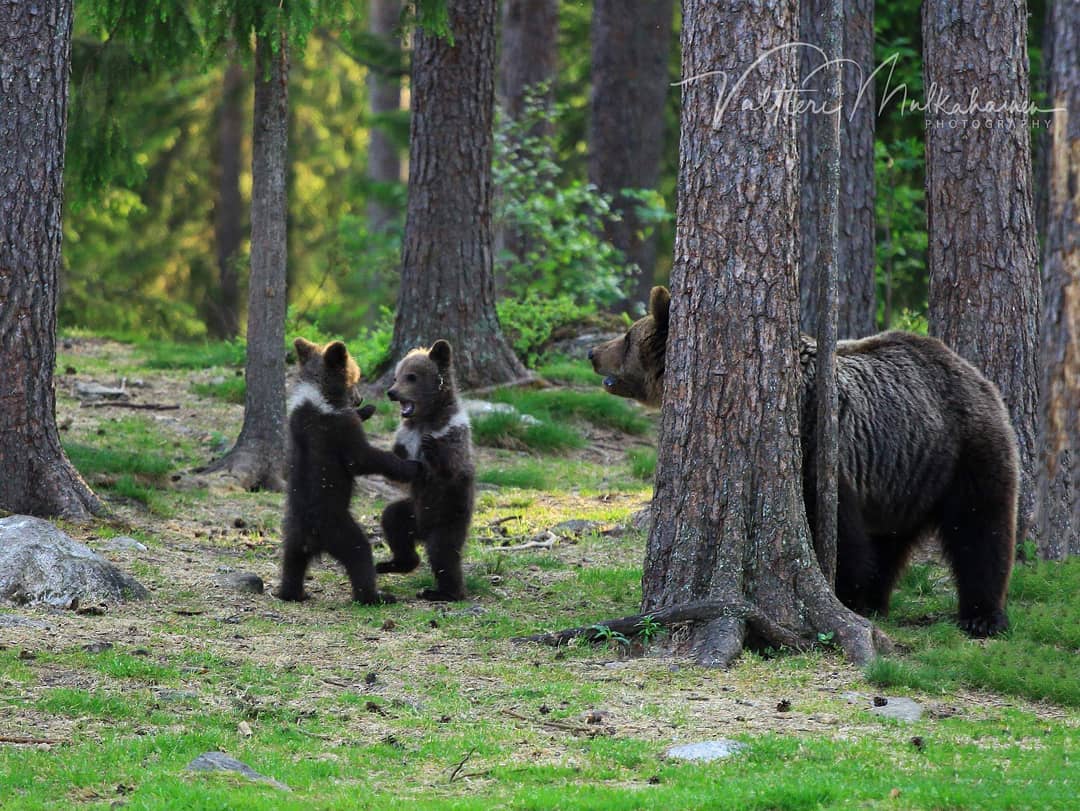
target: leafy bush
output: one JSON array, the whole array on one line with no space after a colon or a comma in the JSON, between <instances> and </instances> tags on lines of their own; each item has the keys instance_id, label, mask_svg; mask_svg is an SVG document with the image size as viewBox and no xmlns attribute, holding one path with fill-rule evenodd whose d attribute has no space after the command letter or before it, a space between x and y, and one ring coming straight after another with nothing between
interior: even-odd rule
<instances>
[{"instance_id":1,"label":"leafy bush","mask_svg":"<svg viewBox=\"0 0 1080 811\"><path fill-rule=\"evenodd\" d=\"M562 295L552 298L543 297L533 290L520 299L503 299L496 304L500 323L515 351L529 367L535 366L540 356L540 351L558 328L579 322L596 313L595 306L590 304L578 305L570 295Z\"/></svg>"},{"instance_id":2,"label":"leafy bush","mask_svg":"<svg viewBox=\"0 0 1080 811\"><path fill-rule=\"evenodd\" d=\"M493 180L496 192L494 216L497 226L514 235L521 255L504 249L496 259L496 272L509 296L521 300L531 293L548 299L566 295L579 304L613 305L623 297L623 283L637 270L603 235L606 224L620 220L611 198L586 181L567 178L564 168L556 159L556 133L564 108L560 106L549 107L544 103L545 86L539 85L528 91L522 114L516 120L500 113L496 117ZM659 196L626 189L624 193L636 198L647 222L655 222L662 214L653 215Z\"/></svg>"}]
</instances>

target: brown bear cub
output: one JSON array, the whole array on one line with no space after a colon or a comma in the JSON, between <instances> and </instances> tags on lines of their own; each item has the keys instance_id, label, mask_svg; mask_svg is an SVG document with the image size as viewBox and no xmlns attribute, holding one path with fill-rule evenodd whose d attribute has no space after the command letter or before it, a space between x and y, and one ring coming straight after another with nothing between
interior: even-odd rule
<instances>
[{"instance_id":1,"label":"brown bear cub","mask_svg":"<svg viewBox=\"0 0 1080 811\"><path fill-rule=\"evenodd\" d=\"M300 337L294 342L299 364L299 379L288 400L289 447L282 575L276 595L285 600L304 600L304 577L311 558L326 551L344 566L351 581L353 601L362 603L395 602L391 596L377 592L372 550L365 533L349 512L355 475L381 474L396 481L411 482L420 466L368 444L362 424L375 410L370 405L358 410L351 406L352 391L361 374L343 343L335 341L322 348Z\"/></svg>"},{"instance_id":2,"label":"brown bear cub","mask_svg":"<svg viewBox=\"0 0 1080 811\"><path fill-rule=\"evenodd\" d=\"M925 537L936 534L954 575L959 605L959 626L971 636L990 636L1008 627L1005 602L1014 554L1019 472L1015 435L999 391L973 366L935 338L893 331L837 344L836 369L839 406L837 597L858 613L887 612L892 591L916 544ZM670 297L666 288L652 289L648 313L623 336L591 349L588 354L607 391L659 407L663 391ZM800 415L804 497L813 529L815 500L816 342L804 335L800 340Z\"/></svg>"},{"instance_id":3,"label":"brown bear cub","mask_svg":"<svg viewBox=\"0 0 1080 811\"><path fill-rule=\"evenodd\" d=\"M420 462L420 471L411 483L410 496L386 506L381 519L385 539L392 553L392 558L375 566L378 572L410 572L418 566L417 542L423 543L435 580L435 588L420 591L420 598L438 601L464 600L465 590L462 568L462 553L471 521L475 494L470 421L458 398L453 371L451 345L444 340L438 340L428 350L414 349L398 364L388 397L399 404L402 420L395 437L394 452L403 458Z\"/></svg>"}]
</instances>

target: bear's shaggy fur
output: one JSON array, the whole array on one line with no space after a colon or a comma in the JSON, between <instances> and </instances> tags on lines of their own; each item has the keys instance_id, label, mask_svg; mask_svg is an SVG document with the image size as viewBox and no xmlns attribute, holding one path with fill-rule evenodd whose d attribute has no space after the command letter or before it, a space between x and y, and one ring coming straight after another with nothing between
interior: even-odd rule
<instances>
[{"instance_id":1,"label":"bear's shaggy fur","mask_svg":"<svg viewBox=\"0 0 1080 811\"><path fill-rule=\"evenodd\" d=\"M361 373L342 342L333 342L322 348L299 337L294 343L299 363L299 381L290 394L288 405L289 443L286 506L281 584L275 594L283 600L305 600L303 584L309 560L324 551L344 565L351 582L353 600L363 603L393 602L393 597L377 592L372 552L367 536L349 512L354 476L378 473L396 481L411 482L420 466L368 444L362 424L374 411L373 405L357 410L351 407L351 392Z\"/></svg>"},{"instance_id":2,"label":"bear's shaggy fur","mask_svg":"<svg viewBox=\"0 0 1080 811\"><path fill-rule=\"evenodd\" d=\"M423 542L435 578L436 588L421 590L420 597L428 600L453 601L465 599L465 588L462 567L462 553L472 516L475 494L470 421L459 400L455 383L450 343L439 339L429 350L414 349L397 365L393 384L386 395L400 405L402 421L395 437L394 452L406 459L419 461L421 469L411 485L410 497L387 505L381 519L385 538L392 552L392 558L376 566L378 572L409 572L418 566L417 542Z\"/></svg>"},{"instance_id":3,"label":"bear's shaggy fur","mask_svg":"<svg viewBox=\"0 0 1080 811\"><path fill-rule=\"evenodd\" d=\"M1007 628L1005 600L1014 554L1018 483L1018 460L1015 436L999 392L978 370L936 339L893 330L863 339L838 342L836 367L839 398L838 530L837 596L858 613L887 612L890 595L918 540L935 532L952 570L958 594L960 626L971 636L989 636ZM652 290L648 315L636 322L625 336L593 348L588 354L607 391L658 407L661 401L670 298L667 290L657 287ZM800 416L804 495L813 529L816 486L814 480L816 343L804 335L800 340Z\"/></svg>"}]
</instances>

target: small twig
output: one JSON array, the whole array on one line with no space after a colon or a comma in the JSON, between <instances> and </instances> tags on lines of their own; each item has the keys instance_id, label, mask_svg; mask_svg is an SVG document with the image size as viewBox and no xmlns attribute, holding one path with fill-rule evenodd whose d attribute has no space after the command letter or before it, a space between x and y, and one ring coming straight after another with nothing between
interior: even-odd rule
<instances>
[{"instance_id":1,"label":"small twig","mask_svg":"<svg viewBox=\"0 0 1080 811\"><path fill-rule=\"evenodd\" d=\"M521 544L509 546L496 546L492 547L494 551L503 552L513 552L524 551L532 549L552 549L555 543L555 538L539 541L530 541Z\"/></svg>"},{"instance_id":2,"label":"small twig","mask_svg":"<svg viewBox=\"0 0 1080 811\"><path fill-rule=\"evenodd\" d=\"M521 515L510 515L494 520L487 525L490 529L499 526L504 523L515 520L519 520L524 517Z\"/></svg>"},{"instance_id":3,"label":"small twig","mask_svg":"<svg viewBox=\"0 0 1080 811\"><path fill-rule=\"evenodd\" d=\"M50 739L2 735L0 738L0 743L4 743L22 745L59 745L61 741Z\"/></svg>"},{"instance_id":4,"label":"small twig","mask_svg":"<svg viewBox=\"0 0 1080 811\"><path fill-rule=\"evenodd\" d=\"M462 759L455 767L451 773L448 782L452 784L463 767L477 750L478 747L475 746L469 750Z\"/></svg>"},{"instance_id":5,"label":"small twig","mask_svg":"<svg viewBox=\"0 0 1080 811\"><path fill-rule=\"evenodd\" d=\"M531 718L510 709L503 709L502 713L513 718L530 723L533 723L547 728L570 732L576 735L584 735L592 737L596 735L596 730L584 727L580 725L570 724L553 720Z\"/></svg>"},{"instance_id":6,"label":"small twig","mask_svg":"<svg viewBox=\"0 0 1080 811\"><path fill-rule=\"evenodd\" d=\"M87 408L105 408L103 407L134 409L139 410L155 410L159 411L178 410L182 407L178 404L140 403L136 403L120 401L84 401L80 403L80 407Z\"/></svg>"}]
</instances>

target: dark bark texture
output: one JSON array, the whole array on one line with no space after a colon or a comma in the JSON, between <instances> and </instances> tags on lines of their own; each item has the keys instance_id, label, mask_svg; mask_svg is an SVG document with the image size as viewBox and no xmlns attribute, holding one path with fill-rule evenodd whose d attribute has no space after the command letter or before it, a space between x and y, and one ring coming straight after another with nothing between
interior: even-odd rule
<instances>
[{"instance_id":1,"label":"dark bark texture","mask_svg":"<svg viewBox=\"0 0 1080 811\"><path fill-rule=\"evenodd\" d=\"M724 110L720 81L710 70L740 76L761 54L793 39L797 20L794 0L762 2L751 9L687 0L683 6L682 53L683 96L678 206L670 320L652 528L647 547L643 581L643 612L702 601L736 604L744 601L764 611L773 622L800 637L813 638L814 632L833 631L849 656L863 662L874 653L871 624L843 607L829 588L814 557L801 492L797 289L798 169L796 117L742 107L744 99L760 99L767 88L795 85L798 59L791 48L774 54L748 75L745 84ZM695 626L689 641L698 662L722 666L731 662L746 642L747 620L736 616L720 616Z\"/></svg>"},{"instance_id":2,"label":"dark bark texture","mask_svg":"<svg viewBox=\"0 0 1080 811\"><path fill-rule=\"evenodd\" d=\"M874 163L875 103L874 84L869 78L874 66L873 40L874 8L873 0L849 0L845 1L842 40L843 57L856 63L843 66L843 87L837 263L838 281L838 333L840 338L861 338L875 332L875 186ZM815 335L818 310L817 269L821 261L823 205L826 164L823 154L831 134L832 118L821 111L831 70L813 71L823 65L823 56L804 46L799 53L804 102L811 105L800 120L801 194L800 324L803 331ZM836 48L826 48L826 10L831 0L805 0L800 5L800 40L822 48L830 60L841 57Z\"/></svg>"},{"instance_id":3,"label":"dark bark texture","mask_svg":"<svg viewBox=\"0 0 1080 811\"><path fill-rule=\"evenodd\" d=\"M498 86L500 102L505 112L515 120L523 113L526 89L542 82L553 82L556 75L558 44L558 0L504 0ZM549 104L553 99L553 93L550 89L545 98Z\"/></svg>"},{"instance_id":4,"label":"dark bark texture","mask_svg":"<svg viewBox=\"0 0 1080 811\"><path fill-rule=\"evenodd\" d=\"M927 197L930 276L929 293L929 331L974 364L1000 388L1017 434L1021 466L1018 539L1033 531L1034 486L1033 481L1037 408L1037 373L1040 289L1032 194L1032 169L1028 121L1029 77L1026 44L1026 4L1021 0L994 2L990 0L927 0L923 7L924 71L927 100Z\"/></svg>"},{"instance_id":5,"label":"dark bark texture","mask_svg":"<svg viewBox=\"0 0 1080 811\"><path fill-rule=\"evenodd\" d=\"M399 76L391 76L372 68L368 74L368 87L373 125L369 128L368 165L368 177L375 185L398 183L401 176L401 164L398 146L380 125L380 117L401 109L401 81ZM369 26L370 33L384 42L389 47L400 48L401 0L371 0ZM383 230L394 217L393 210L381 202L376 194L367 205L368 228L373 233Z\"/></svg>"},{"instance_id":6,"label":"dark bark texture","mask_svg":"<svg viewBox=\"0 0 1080 811\"><path fill-rule=\"evenodd\" d=\"M0 2L0 371L0 510L83 520L101 509L99 502L71 465L61 447L55 419L54 364L58 277L61 263L63 179L72 14L71 0L38 3Z\"/></svg>"},{"instance_id":7,"label":"dark bark texture","mask_svg":"<svg viewBox=\"0 0 1080 811\"><path fill-rule=\"evenodd\" d=\"M245 73L239 62L232 62L226 68L223 79L221 101L218 113L217 152L218 192L214 215L215 244L219 283L218 294L210 305L210 326L212 334L221 339L234 339L239 333L240 315L239 274L240 250L243 239L243 203L240 187L241 167L243 154Z\"/></svg>"},{"instance_id":8,"label":"dark bark texture","mask_svg":"<svg viewBox=\"0 0 1080 811\"><path fill-rule=\"evenodd\" d=\"M1054 108L1052 124L1045 142L1046 181L1044 194L1045 222L1042 288L1041 397L1037 467L1039 512L1038 542L1041 556L1053 559L1080 554L1080 374L1080 0L1062 0L1051 5L1047 23L1047 38L1053 58L1046 64L1049 107Z\"/></svg>"},{"instance_id":9,"label":"dark bark texture","mask_svg":"<svg viewBox=\"0 0 1080 811\"><path fill-rule=\"evenodd\" d=\"M589 131L589 180L603 192L612 196L622 219L607 226L606 238L640 269L633 289L628 290L627 308L648 300L655 278L656 250L655 237L640 238L641 225L634 213L634 202L620 194L624 188L654 189L658 185L663 144L665 98L669 92L668 63L673 15L672 0L595 0L592 19L592 89Z\"/></svg>"},{"instance_id":10,"label":"dark bark texture","mask_svg":"<svg viewBox=\"0 0 1080 811\"><path fill-rule=\"evenodd\" d=\"M818 257L813 270L817 283L817 307L816 332L818 352L815 385L816 419L815 432L817 452L815 458L816 505L814 511L816 525L814 529L815 551L824 576L835 591L837 579L838 487L838 391L835 356L838 331L838 275L840 199L839 194L842 152L841 133L842 129L843 67L839 65L822 74L824 110L839 110L835 114L823 116L821 135L824 139L818 154L820 161L817 218L801 226L805 229L816 226L818 230ZM826 54L835 54L840 50L844 32L843 0L828 0L821 11L821 46ZM804 277L810 270L803 268Z\"/></svg>"},{"instance_id":11,"label":"dark bark texture","mask_svg":"<svg viewBox=\"0 0 1080 811\"><path fill-rule=\"evenodd\" d=\"M248 310L245 413L239 439L227 455L207 468L231 473L244 488L281 489L283 485L286 430L285 407L285 345L284 326L286 310L287 212L288 53L285 39L262 34L256 39L254 113L252 157L251 257Z\"/></svg>"},{"instance_id":12,"label":"dark bark texture","mask_svg":"<svg viewBox=\"0 0 1080 811\"><path fill-rule=\"evenodd\" d=\"M449 11L454 43L418 30L415 35L412 68L412 104L408 202L401 273L391 358L398 359L410 349L445 338L453 346L458 379L464 389L519 379L528 374L501 333L495 309L492 245L492 180L494 76L496 20L496 0L449 0Z\"/></svg>"}]
</instances>

